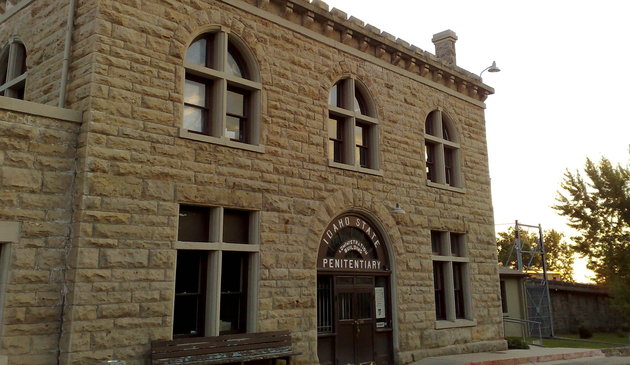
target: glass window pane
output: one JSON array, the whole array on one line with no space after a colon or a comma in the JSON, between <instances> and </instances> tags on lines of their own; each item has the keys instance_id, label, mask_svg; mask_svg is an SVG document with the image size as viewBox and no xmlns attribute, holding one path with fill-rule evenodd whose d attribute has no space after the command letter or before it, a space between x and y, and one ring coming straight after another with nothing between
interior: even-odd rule
<instances>
[{"instance_id":1,"label":"glass window pane","mask_svg":"<svg viewBox=\"0 0 630 365\"><path fill-rule=\"evenodd\" d=\"M187 79L185 80L184 99L184 103L191 104L203 107L206 106L206 85L202 83Z\"/></svg>"},{"instance_id":2,"label":"glass window pane","mask_svg":"<svg viewBox=\"0 0 630 365\"><path fill-rule=\"evenodd\" d=\"M210 226L209 222L210 212L209 208L205 207L199 207L182 205L180 207L178 231L178 241L199 242L208 242L209 238Z\"/></svg>"},{"instance_id":3,"label":"glass window pane","mask_svg":"<svg viewBox=\"0 0 630 365\"><path fill-rule=\"evenodd\" d=\"M372 303L373 305L372 293L357 293L357 319L367 319L372 318Z\"/></svg>"},{"instance_id":4,"label":"glass window pane","mask_svg":"<svg viewBox=\"0 0 630 365\"><path fill-rule=\"evenodd\" d=\"M329 117L328 122L328 132L329 138L333 139L337 139L338 135L338 121L334 119L330 119Z\"/></svg>"},{"instance_id":5,"label":"glass window pane","mask_svg":"<svg viewBox=\"0 0 630 365\"><path fill-rule=\"evenodd\" d=\"M227 73L235 76L244 78L246 77L244 73L240 63L237 61L239 57L234 55L235 50L230 50L228 53L226 71Z\"/></svg>"},{"instance_id":6,"label":"glass window pane","mask_svg":"<svg viewBox=\"0 0 630 365\"><path fill-rule=\"evenodd\" d=\"M223 242L230 243L241 243L245 244L249 243L249 224L250 212L246 211L230 209L224 209L223 226Z\"/></svg>"},{"instance_id":7,"label":"glass window pane","mask_svg":"<svg viewBox=\"0 0 630 365\"><path fill-rule=\"evenodd\" d=\"M15 76L17 77L21 75L27 71L26 66L26 51L24 45L21 43L17 43L16 45L15 43L16 61L16 71Z\"/></svg>"},{"instance_id":8,"label":"glass window pane","mask_svg":"<svg viewBox=\"0 0 630 365\"><path fill-rule=\"evenodd\" d=\"M450 141L451 139L449 131L449 128L445 125L447 124L443 122L442 127L442 138Z\"/></svg>"},{"instance_id":9,"label":"glass window pane","mask_svg":"<svg viewBox=\"0 0 630 365\"><path fill-rule=\"evenodd\" d=\"M446 308L444 287L443 262L433 262L434 288L435 299L436 319L442 320L446 319Z\"/></svg>"},{"instance_id":10,"label":"glass window pane","mask_svg":"<svg viewBox=\"0 0 630 365\"><path fill-rule=\"evenodd\" d=\"M432 253L436 255L442 255L442 232L436 231L431 231L431 237Z\"/></svg>"},{"instance_id":11,"label":"glass window pane","mask_svg":"<svg viewBox=\"0 0 630 365\"><path fill-rule=\"evenodd\" d=\"M339 106L338 88L338 84L335 84L330 91L328 100L328 104L331 105L335 106Z\"/></svg>"},{"instance_id":12,"label":"glass window pane","mask_svg":"<svg viewBox=\"0 0 630 365\"><path fill-rule=\"evenodd\" d=\"M237 252L224 251L222 255L222 265L221 288L221 293L241 293L243 290L243 273L244 261L246 258L244 254Z\"/></svg>"},{"instance_id":13,"label":"glass window pane","mask_svg":"<svg viewBox=\"0 0 630 365\"><path fill-rule=\"evenodd\" d=\"M352 293L341 293L338 295L339 307L339 320L354 319L353 308L353 297Z\"/></svg>"},{"instance_id":14,"label":"glass window pane","mask_svg":"<svg viewBox=\"0 0 630 365\"><path fill-rule=\"evenodd\" d=\"M366 145L364 142L364 129L362 126L358 125L356 125L355 128L355 142L357 146L362 146Z\"/></svg>"},{"instance_id":15,"label":"glass window pane","mask_svg":"<svg viewBox=\"0 0 630 365\"><path fill-rule=\"evenodd\" d=\"M243 332L245 331L246 299L246 293L247 261L248 257L248 253L232 252L226 252L224 251L222 255L221 285L220 322L220 334Z\"/></svg>"},{"instance_id":16,"label":"glass window pane","mask_svg":"<svg viewBox=\"0 0 630 365\"><path fill-rule=\"evenodd\" d=\"M198 321L199 309L199 296L175 296L174 307L173 332L174 335L202 335L198 327L199 319Z\"/></svg>"},{"instance_id":17,"label":"glass window pane","mask_svg":"<svg viewBox=\"0 0 630 365\"><path fill-rule=\"evenodd\" d=\"M333 295L331 281L331 277L318 277L317 282L317 327L318 333L328 333L333 332L334 317L333 308Z\"/></svg>"},{"instance_id":18,"label":"glass window pane","mask_svg":"<svg viewBox=\"0 0 630 365\"><path fill-rule=\"evenodd\" d=\"M230 139L240 141L244 138L242 138L241 123L241 119L236 117L230 116L226 116L226 121L225 136Z\"/></svg>"},{"instance_id":19,"label":"glass window pane","mask_svg":"<svg viewBox=\"0 0 630 365\"><path fill-rule=\"evenodd\" d=\"M227 90L227 113L232 115L241 116L245 116L245 94L231 90Z\"/></svg>"},{"instance_id":20,"label":"glass window pane","mask_svg":"<svg viewBox=\"0 0 630 365\"><path fill-rule=\"evenodd\" d=\"M201 253L206 251L186 250L179 250L177 254L176 281L175 294L198 294L200 291L200 275Z\"/></svg>"},{"instance_id":21,"label":"glass window pane","mask_svg":"<svg viewBox=\"0 0 630 365\"><path fill-rule=\"evenodd\" d=\"M354 111L363 115L368 115L367 106L365 102L365 99L359 90L359 89L355 88L354 109Z\"/></svg>"},{"instance_id":22,"label":"glass window pane","mask_svg":"<svg viewBox=\"0 0 630 365\"><path fill-rule=\"evenodd\" d=\"M430 113L425 122L425 133L431 135L435 135L434 130L434 125L432 117L434 112Z\"/></svg>"},{"instance_id":23,"label":"glass window pane","mask_svg":"<svg viewBox=\"0 0 630 365\"><path fill-rule=\"evenodd\" d=\"M451 238L450 236L451 244L451 255L454 256L463 256L463 253L464 254L462 245L463 245L462 239L462 235L461 234L451 233Z\"/></svg>"},{"instance_id":24,"label":"glass window pane","mask_svg":"<svg viewBox=\"0 0 630 365\"><path fill-rule=\"evenodd\" d=\"M205 110L199 108L188 106L184 106L184 115L183 128L192 131L199 132L203 133L205 124Z\"/></svg>"},{"instance_id":25,"label":"glass window pane","mask_svg":"<svg viewBox=\"0 0 630 365\"><path fill-rule=\"evenodd\" d=\"M207 39L199 39L190 45L187 51L186 58L186 62L193 64L196 64L206 66L206 57Z\"/></svg>"}]
</instances>

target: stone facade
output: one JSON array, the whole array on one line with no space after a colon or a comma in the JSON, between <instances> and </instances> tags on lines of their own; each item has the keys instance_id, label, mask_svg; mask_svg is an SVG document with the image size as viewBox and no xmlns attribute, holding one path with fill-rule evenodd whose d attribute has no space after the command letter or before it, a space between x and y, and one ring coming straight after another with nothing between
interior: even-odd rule
<instances>
[{"instance_id":1,"label":"stone facade","mask_svg":"<svg viewBox=\"0 0 630 365\"><path fill-rule=\"evenodd\" d=\"M486 140L483 101L493 91L474 75L333 8L320 1L200 0L196 1L118 0L62 1L52 0L21 0L18 11L0 17L0 37L18 36L28 49L26 101L56 105L59 95L65 22L69 4L75 6L66 106L83 117L52 117L33 112L33 103L14 103L3 98L0 114L1 220L19 223L19 240L4 244L11 249L4 300L0 353L6 355L9 364L94 364L107 359L124 359L129 364L146 364L151 340L171 338L179 204L228 207L260 211L260 260L255 328L260 331L290 329L301 364L317 364L316 259L321 236L332 219L347 211L363 212L381 225L393 260L394 358L404 364L430 355L504 349ZM181 138L185 52L193 38L212 27L222 27L246 44L259 66L262 88L260 149L256 151ZM374 102L379 126L380 172L373 174L329 166L327 150L328 93L337 80L350 76L362 81ZM436 329L430 230L466 233L473 326ZM424 153L424 120L435 109L448 112L460 141L462 188L438 188L427 183ZM389 210L398 201L407 215L396 217ZM68 110L46 109L45 115L57 115Z\"/></svg>"}]
</instances>

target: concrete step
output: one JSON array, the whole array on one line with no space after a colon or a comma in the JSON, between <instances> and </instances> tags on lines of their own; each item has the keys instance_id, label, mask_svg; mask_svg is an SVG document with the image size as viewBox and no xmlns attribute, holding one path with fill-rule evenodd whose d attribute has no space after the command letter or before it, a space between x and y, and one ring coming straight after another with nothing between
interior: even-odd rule
<instances>
[{"instance_id":1,"label":"concrete step","mask_svg":"<svg viewBox=\"0 0 630 365\"><path fill-rule=\"evenodd\" d=\"M609 362L587 362L590 361L605 361L612 358L606 358L602 351L598 349L551 348L533 347L526 350L509 350L492 352L452 355L426 358L412 364L415 365L507 365L530 364L545 363L545 365L552 365L551 361L560 364L578 364L578 361L588 361L580 364L618 364ZM623 362L619 364L627 364Z\"/></svg>"}]
</instances>

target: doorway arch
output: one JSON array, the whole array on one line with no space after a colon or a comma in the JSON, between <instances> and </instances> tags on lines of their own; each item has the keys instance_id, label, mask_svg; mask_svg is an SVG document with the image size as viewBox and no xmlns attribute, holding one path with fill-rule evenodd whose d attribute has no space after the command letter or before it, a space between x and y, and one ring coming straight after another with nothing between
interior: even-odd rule
<instances>
[{"instance_id":1,"label":"doorway arch","mask_svg":"<svg viewBox=\"0 0 630 365\"><path fill-rule=\"evenodd\" d=\"M383 365L393 365L392 277L391 263L383 233L373 221L363 214L355 212L340 214L329 223L320 238L317 262L317 311L318 357L322 365L372 364Z\"/></svg>"}]
</instances>

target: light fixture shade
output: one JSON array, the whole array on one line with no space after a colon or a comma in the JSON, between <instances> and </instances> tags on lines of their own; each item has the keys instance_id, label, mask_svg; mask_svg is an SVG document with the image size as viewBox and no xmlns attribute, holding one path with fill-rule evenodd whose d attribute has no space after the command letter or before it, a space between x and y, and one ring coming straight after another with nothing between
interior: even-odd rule
<instances>
[{"instance_id":1,"label":"light fixture shade","mask_svg":"<svg viewBox=\"0 0 630 365\"><path fill-rule=\"evenodd\" d=\"M487 71L490 72L499 72L502 70L496 66L496 62L494 60L492 64Z\"/></svg>"},{"instance_id":2,"label":"light fixture shade","mask_svg":"<svg viewBox=\"0 0 630 365\"><path fill-rule=\"evenodd\" d=\"M398 214L403 215L407 213L401 208L399 203L396 203L395 207L391 210L391 213L394 214Z\"/></svg>"}]
</instances>

